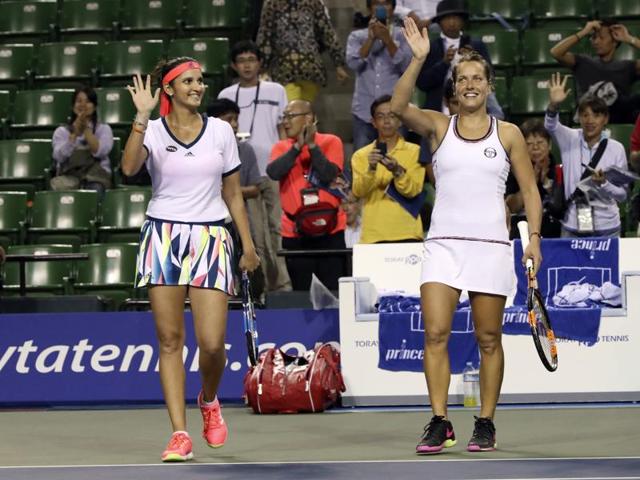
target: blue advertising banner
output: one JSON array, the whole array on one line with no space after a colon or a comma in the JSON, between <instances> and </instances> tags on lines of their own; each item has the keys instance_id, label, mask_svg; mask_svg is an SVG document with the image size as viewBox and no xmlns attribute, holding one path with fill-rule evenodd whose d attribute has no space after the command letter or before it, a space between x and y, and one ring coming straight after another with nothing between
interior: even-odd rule
<instances>
[{"instance_id":1,"label":"blue advertising banner","mask_svg":"<svg viewBox=\"0 0 640 480\"><path fill-rule=\"evenodd\" d=\"M0 404L60 404L83 403L155 402L163 400L158 373L158 351L152 315L148 312L114 312L108 313L29 314L0 316ZM295 354L300 354L313 347L316 342L339 341L338 310L288 310L259 310L257 314L261 351L276 345ZM248 364L241 312L232 310L229 314L226 341L227 363L218 394L221 399L240 400L243 392L242 383ZM195 399L199 391L198 354L190 312L185 312L186 340L183 356L187 373L187 399Z\"/></svg>"},{"instance_id":2,"label":"blue advertising banner","mask_svg":"<svg viewBox=\"0 0 640 480\"><path fill-rule=\"evenodd\" d=\"M412 312L410 313L379 313L379 360L378 367L385 370L423 372L424 344L424 327L421 312ZM472 362L476 368L479 364L479 353L475 339L472 319L470 310L465 311L457 310L454 316L452 330L448 346L451 372L455 374L463 371L467 362Z\"/></svg>"},{"instance_id":3,"label":"blue advertising banner","mask_svg":"<svg viewBox=\"0 0 640 480\"><path fill-rule=\"evenodd\" d=\"M621 291L619 285L619 246L617 238L580 238L576 239L564 239L542 240L541 245L543 260L542 266L537 275L538 284L546 305L561 308L595 308L621 305ZM513 304L518 305L526 305L527 282L524 268L520 260L522 256L522 245L520 240L515 240L514 245L515 270L518 281L517 292Z\"/></svg>"}]
</instances>

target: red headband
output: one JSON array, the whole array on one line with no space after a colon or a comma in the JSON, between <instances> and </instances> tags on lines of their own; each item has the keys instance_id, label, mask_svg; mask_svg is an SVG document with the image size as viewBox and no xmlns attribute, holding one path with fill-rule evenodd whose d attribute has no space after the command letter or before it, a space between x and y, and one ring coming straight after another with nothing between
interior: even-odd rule
<instances>
[{"instance_id":1,"label":"red headband","mask_svg":"<svg viewBox=\"0 0 640 480\"><path fill-rule=\"evenodd\" d=\"M163 86L169 83L187 70L194 69L202 69L199 63L195 61L189 61L180 64L172 69L163 77L162 82ZM170 97L162 89L160 101L160 115L165 116L171 112L171 104Z\"/></svg>"}]
</instances>

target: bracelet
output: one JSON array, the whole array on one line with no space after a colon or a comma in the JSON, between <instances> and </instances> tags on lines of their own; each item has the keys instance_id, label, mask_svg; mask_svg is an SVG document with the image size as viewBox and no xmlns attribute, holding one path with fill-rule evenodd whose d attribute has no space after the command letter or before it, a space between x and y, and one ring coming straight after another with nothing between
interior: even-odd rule
<instances>
[{"instance_id":1,"label":"bracelet","mask_svg":"<svg viewBox=\"0 0 640 480\"><path fill-rule=\"evenodd\" d=\"M144 135L146 131L146 129L140 129L135 127L136 124L134 122L134 126L132 126L132 131L136 132L140 134Z\"/></svg>"},{"instance_id":2,"label":"bracelet","mask_svg":"<svg viewBox=\"0 0 640 480\"><path fill-rule=\"evenodd\" d=\"M573 34L577 37L578 41L581 41L582 39L578 34L578 33Z\"/></svg>"},{"instance_id":3,"label":"bracelet","mask_svg":"<svg viewBox=\"0 0 640 480\"><path fill-rule=\"evenodd\" d=\"M536 231L529 233L529 241L533 235L536 235L540 238L538 239L542 239L542 237L540 233Z\"/></svg>"},{"instance_id":4,"label":"bracelet","mask_svg":"<svg viewBox=\"0 0 640 480\"><path fill-rule=\"evenodd\" d=\"M145 122L140 121L138 118L138 114L137 113L134 117L133 122L134 124L138 124L144 126L142 127L146 127L149 120L149 118L147 118Z\"/></svg>"}]
</instances>

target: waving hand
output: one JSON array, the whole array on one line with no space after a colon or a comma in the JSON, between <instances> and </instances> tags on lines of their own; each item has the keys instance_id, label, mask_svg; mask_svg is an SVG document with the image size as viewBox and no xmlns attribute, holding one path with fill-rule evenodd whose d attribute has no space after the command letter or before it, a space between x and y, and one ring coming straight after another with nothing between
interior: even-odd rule
<instances>
[{"instance_id":1,"label":"waving hand","mask_svg":"<svg viewBox=\"0 0 640 480\"><path fill-rule=\"evenodd\" d=\"M405 38L412 51L414 58L420 60L424 60L430 51L430 43L427 28L423 28L420 32L415 22L411 17L407 16L404 21L404 26L402 30Z\"/></svg>"},{"instance_id":2,"label":"waving hand","mask_svg":"<svg viewBox=\"0 0 640 480\"><path fill-rule=\"evenodd\" d=\"M131 94L133 101L138 113L149 115L157 105L159 100L160 89L158 87L152 95L150 74L146 76L146 83L143 81L140 74L136 74L133 78L134 87L127 85L127 88Z\"/></svg>"}]
</instances>

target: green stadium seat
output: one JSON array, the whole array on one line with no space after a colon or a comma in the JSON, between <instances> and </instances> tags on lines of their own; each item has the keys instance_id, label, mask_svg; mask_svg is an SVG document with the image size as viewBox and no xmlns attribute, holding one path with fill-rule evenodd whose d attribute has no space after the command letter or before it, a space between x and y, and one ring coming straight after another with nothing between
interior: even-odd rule
<instances>
[{"instance_id":1,"label":"green stadium seat","mask_svg":"<svg viewBox=\"0 0 640 480\"><path fill-rule=\"evenodd\" d=\"M512 78L510 92L511 100L510 104L511 108L511 114L520 116L543 115L548 105L549 100L548 89L549 77L523 76ZM560 107L560 113L568 113L573 111L575 100L571 93ZM566 84L575 93L574 80L572 76Z\"/></svg>"},{"instance_id":2,"label":"green stadium seat","mask_svg":"<svg viewBox=\"0 0 640 480\"><path fill-rule=\"evenodd\" d=\"M123 10L121 34L132 34L159 33L167 35L169 37L173 36L178 29L182 27L182 0L140 0L132 1L128 0L123 2Z\"/></svg>"},{"instance_id":3,"label":"green stadium seat","mask_svg":"<svg viewBox=\"0 0 640 480\"><path fill-rule=\"evenodd\" d=\"M506 77L495 77L494 84L495 92L497 100L500 105L505 113L510 110L510 99L509 95L508 82Z\"/></svg>"},{"instance_id":4,"label":"green stadium seat","mask_svg":"<svg viewBox=\"0 0 640 480\"><path fill-rule=\"evenodd\" d=\"M13 134L19 136L21 131L28 131L30 136L36 135L32 131L44 131L49 138L56 127L67 122L71 109L73 90L69 89L51 89L47 90L23 90L16 92L14 102L14 112L11 127Z\"/></svg>"},{"instance_id":5,"label":"green stadium seat","mask_svg":"<svg viewBox=\"0 0 640 480\"><path fill-rule=\"evenodd\" d=\"M0 183L9 184L30 182L35 184L42 189L46 188L50 175L50 171L52 164L52 148L50 139L25 139L21 140L9 139L0 141Z\"/></svg>"},{"instance_id":6,"label":"green stadium seat","mask_svg":"<svg viewBox=\"0 0 640 480\"><path fill-rule=\"evenodd\" d=\"M596 0L596 8L600 18L640 18L640 2L633 0Z\"/></svg>"},{"instance_id":7,"label":"green stadium seat","mask_svg":"<svg viewBox=\"0 0 640 480\"><path fill-rule=\"evenodd\" d=\"M2 84L9 83L21 88L27 87L31 79L33 67L33 56L34 44L5 44L0 46L0 81Z\"/></svg>"},{"instance_id":8,"label":"green stadium seat","mask_svg":"<svg viewBox=\"0 0 640 480\"><path fill-rule=\"evenodd\" d=\"M89 291L93 294L110 298L116 307L121 304L124 300L132 295L136 271L136 260L138 249L138 243L116 243L112 244L90 244L80 246L80 252L89 254L89 261L82 261L77 263L77 275L73 283L73 293L85 292Z\"/></svg>"},{"instance_id":9,"label":"green stadium seat","mask_svg":"<svg viewBox=\"0 0 640 480\"><path fill-rule=\"evenodd\" d=\"M626 154L628 159L630 152L630 142L631 134L634 128L634 124L610 124L606 126L610 133L610 137L622 143L625 148Z\"/></svg>"},{"instance_id":10,"label":"green stadium seat","mask_svg":"<svg viewBox=\"0 0 640 480\"><path fill-rule=\"evenodd\" d=\"M107 190L102 202L100 218L98 224L98 241L103 242L126 241L135 242L139 241L140 229L146 218L146 209L151 197L151 188L126 188Z\"/></svg>"},{"instance_id":11,"label":"green stadium seat","mask_svg":"<svg viewBox=\"0 0 640 480\"><path fill-rule=\"evenodd\" d=\"M488 49L493 66L498 69L508 69L513 70L519 64L519 35L517 31L498 30L491 33L483 33L480 37Z\"/></svg>"},{"instance_id":12,"label":"green stadium seat","mask_svg":"<svg viewBox=\"0 0 640 480\"><path fill-rule=\"evenodd\" d=\"M25 225L27 218L27 192L5 191L0 191L0 242L5 248L10 244L24 243L25 237Z\"/></svg>"},{"instance_id":13,"label":"green stadium seat","mask_svg":"<svg viewBox=\"0 0 640 480\"><path fill-rule=\"evenodd\" d=\"M558 62L552 57L550 52L551 48L563 39L571 35L575 34L577 30L555 29L532 29L523 31L522 44L522 66L524 67L559 66ZM580 50L574 50L576 53Z\"/></svg>"},{"instance_id":14,"label":"green stadium seat","mask_svg":"<svg viewBox=\"0 0 640 480\"><path fill-rule=\"evenodd\" d=\"M37 62L35 78L36 83L41 86L50 86L54 83L58 84L62 81L75 86L78 82L96 84L99 47L98 42L87 42L62 42L41 44L38 49Z\"/></svg>"},{"instance_id":15,"label":"green stadium seat","mask_svg":"<svg viewBox=\"0 0 640 480\"><path fill-rule=\"evenodd\" d=\"M168 58L183 56L194 57L202 66L205 79L209 87L205 93L202 103L203 108L206 108L207 98L215 98L215 97L226 81L230 47L228 38L222 37L217 38L200 38L178 39L173 40L169 43L168 50Z\"/></svg>"},{"instance_id":16,"label":"green stadium seat","mask_svg":"<svg viewBox=\"0 0 640 480\"><path fill-rule=\"evenodd\" d=\"M60 18L60 33L63 39L73 36L75 37L82 35L90 39L94 39L99 35L108 38L113 38L117 33L119 27L120 7L120 0L63 0Z\"/></svg>"},{"instance_id":17,"label":"green stadium seat","mask_svg":"<svg viewBox=\"0 0 640 480\"><path fill-rule=\"evenodd\" d=\"M123 85L132 84L132 76L137 73L143 75L150 74L159 60L165 57L165 52L164 45L162 40L131 40L127 41L105 42L102 48L102 62L100 72L100 85Z\"/></svg>"},{"instance_id":18,"label":"green stadium seat","mask_svg":"<svg viewBox=\"0 0 640 480\"><path fill-rule=\"evenodd\" d=\"M209 0L186 0L185 25L185 30L200 30L204 29L209 30L213 29L236 30L243 30L247 22L248 13L248 2L244 0L240 0L216 2Z\"/></svg>"},{"instance_id":19,"label":"green stadium seat","mask_svg":"<svg viewBox=\"0 0 640 480\"><path fill-rule=\"evenodd\" d=\"M593 0L537 0L532 2L533 14L536 21L541 20L572 19L580 19L585 20L590 17L594 16Z\"/></svg>"},{"instance_id":20,"label":"green stadium seat","mask_svg":"<svg viewBox=\"0 0 640 480\"><path fill-rule=\"evenodd\" d=\"M68 293L69 279L73 274L73 261L36 261L34 262L26 262L26 286L28 292L46 292L58 294ZM6 254L37 254L72 253L72 245L44 244L42 245L19 245L9 246ZM4 266L4 283L3 287L5 291L18 292L20 281L19 264L15 262L7 262Z\"/></svg>"},{"instance_id":21,"label":"green stadium seat","mask_svg":"<svg viewBox=\"0 0 640 480\"><path fill-rule=\"evenodd\" d=\"M10 90L0 90L0 136L4 138L8 137L8 125L11 113L12 96Z\"/></svg>"},{"instance_id":22,"label":"green stadium seat","mask_svg":"<svg viewBox=\"0 0 640 480\"><path fill-rule=\"evenodd\" d=\"M18 38L27 36L31 38L36 38L54 39L57 14L57 2L54 0L48 1L31 1L17 0L15 1L4 1L0 2L0 39L4 38Z\"/></svg>"},{"instance_id":23,"label":"green stadium seat","mask_svg":"<svg viewBox=\"0 0 640 480\"><path fill-rule=\"evenodd\" d=\"M504 19L521 19L529 14L529 0L474 0L469 3L471 17L478 18L488 17L494 12L499 13Z\"/></svg>"},{"instance_id":24,"label":"green stadium seat","mask_svg":"<svg viewBox=\"0 0 640 480\"><path fill-rule=\"evenodd\" d=\"M97 109L100 121L109 124L113 127L130 126L136 113L136 109L131 97L129 91L122 87L114 87L110 88L95 88L98 99L98 107Z\"/></svg>"},{"instance_id":25,"label":"green stadium seat","mask_svg":"<svg viewBox=\"0 0 640 480\"><path fill-rule=\"evenodd\" d=\"M71 191L40 191L35 193L30 222L27 233L29 243L68 243L78 247L82 243L87 243L95 239L95 220L97 216L98 202L98 195L97 191L81 190L73 190Z\"/></svg>"}]
</instances>

